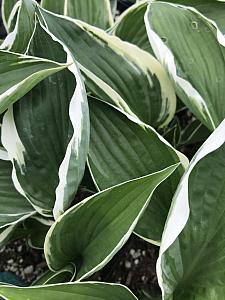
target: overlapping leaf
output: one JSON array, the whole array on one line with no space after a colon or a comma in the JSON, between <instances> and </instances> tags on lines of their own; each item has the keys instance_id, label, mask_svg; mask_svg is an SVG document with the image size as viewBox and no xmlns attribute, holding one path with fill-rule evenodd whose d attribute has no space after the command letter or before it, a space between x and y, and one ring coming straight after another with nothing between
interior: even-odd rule
<instances>
[{"instance_id":1,"label":"overlapping leaf","mask_svg":"<svg viewBox=\"0 0 225 300\"><path fill-rule=\"evenodd\" d=\"M67 1L63 0L58 1L52 0L42 0L41 2L41 6L46 9L53 12L58 14L62 14L63 16L64 12L65 2Z\"/></svg>"},{"instance_id":2,"label":"overlapping leaf","mask_svg":"<svg viewBox=\"0 0 225 300\"><path fill-rule=\"evenodd\" d=\"M17 235L17 230L18 224L14 224L16 225L11 225L4 227L0 229L0 247L2 247L6 245L9 241L13 240L15 236L17 237L20 235Z\"/></svg>"},{"instance_id":3,"label":"overlapping leaf","mask_svg":"<svg viewBox=\"0 0 225 300\"><path fill-rule=\"evenodd\" d=\"M47 33L37 24L35 33L31 42L29 50L31 53L61 61L67 60L71 65L69 68L53 76L48 77L28 93L12 107L7 112L4 117L2 127L3 139L3 143L9 154L10 158L14 162L15 174L14 183L21 193L26 196L29 200L40 213L51 215L54 208L54 216L56 217L66 209L70 204L81 180L83 175L88 148L89 134L89 121L87 101L85 91L80 73L70 56L69 52L66 54L59 43L52 40L52 37Z\"/></svg>"},{"instance_id":4,"label":"overlapping leaf","mask_svg":"<svg viewBox=\"0 0 225 300\"><path fill-rule=\"evenodd\" d=\"M207 140L193 159L180 184L175 195L163 236L158 264L158 276L163 293L163 300L171 299L178 300L183 299L190 300L194 299L205 300L219 300L224 299L225 291L225 275L224 271L225 255L225 237L224 232L225 220L224 216L225 208L225 183L224 179L225 163L225 120L221 124Z\"/></svg>"},{"instance_id":5,"label":"overlapping leaf","mask_svg":"<svg viewBox=\"0 0 225 300\"><path fill-rule=\"evenodd\" d=\"M225 78L225 40L215 23L202 15L196 10L192 8L163 2L150 3L145 17L146 25L150 42L155 54L164 66L170 76L173 80L176 91L180 98L199 119L211 130L215 129L225 117L225 111L223 103L223 96L225 91L225 87L223 83Z\"/></svg>"},{"instance_id":6,"label":"overlapping leaf","mask_svg":"<svg viewBox=\"0 0 225 300\"><path fill-rule=\"evenodd\" d=\"M34 213L34 209L25 197L24 197L18 193L13 184L12 177L12 166L11 162L7 159L7 154L4 150L0 150L0 208L0 229L9 225L13 225L28 217ZM11 232L10 228L7 232L9 231Z\"/></svg>"},{"instance_id":7,"label":"overlapping leaf","mask_svg":"<svg viewBox=\"0 0 225 300\"><path fill-rule=\"evenodd\" d=\"M65 11L65 15L70 16L70 17L84 21L87 23L103 29L106 29L112 26L113 21L112 16L109 0L103 0L99 2L99 0L80 0L75 2L72 0L67 0L66 2Z\"/></svg>"},{"instance_id":8,"label":"overlapping leaf","mask_svg":"<svg viewBox=\"0 0 225 300\"><path fill-rule=\"evenodd\" d=\"M45 256L50 269L56 271L61 269L70 263L74 264L76 268L76 279L80 280L92 274L103 267L112 258L128 239L142 214L148 205L154 189L176 169L177 165L173 165L159 172L126 182L98 193L91 197L86 199L68 210L58 219L48 232L45 242Z\"/></svg>"},{"instance_id":9,"label":"overlapping leaf","mask_svg":"<svg viewBox=\"0 0 225 300\"><path fill-rule=\"evenodd\" d=\"M115 35L122 39L122 40L127 41L136 45L140 47L140 48L153 54L153 50L151 48L148 38L145 25L144 22L144 17L147 7L149 1L145 0L140 3L133 5L122 14L121 15L118 19L113 27L112 29L111 27L110 33Z\"/></svg>"},{"instance_id":10,"label":"overlapping leaf","mask_svg":"<svg viewBox=\"0 0 225 300\"><path fill-rule=\"evenodd\" d=\"M60 64L50 60L16 54L11 52L0 50L0 113L4 112L10 105L19 99L23 96L29 91L38 83L48 76L66 68L68 66L65 64Z\"/></svg>"},{"instance_id":11,"label":"overlapping leaf","mask_svg":"<svg viewBox=\"0 0 225 300\"><path fill-rule=\"evenodd\" d=\"M32 37L33 32L35 27L35 12L36 2L31 0L24 0L17 3L18 4L19 4L18 12L11 21L12 22L10 23L15 22L15 26L12 32L10 32L6 38L1 46L1 49L9 50L15 52L22 53L26 53L28 48L29 42ZM12 28L12 23L11 26Z\"/></svg>"},{"instance_id":12,"label":"overlapping leaf","mask_svg":"<svg viewBox=\"0 0 225 300\"><path fill-rule=\"evenodd\" d=\"M12 167L11 162L2 160L0 160L1 171L0 172L0 184L1 188L0 195L1 204L0 221L0 228L5 226L11 224L15 223L26 218L34 213L34 209L29 203L26 198L20 195L14 188L11 176L12 171Z\"/></svg>"},{"instance_id":13,"label":"overlapping leaf","mask_svg":"<svg viewBox=\"0 0 225 300\"><path fill-rule=\"evenodd\" d=\"M27 236L28 245L33 248L38 249L43 249L44 247L44 243L45 237L50 227L53 223L54 222L50 219L44 218L37 215L35 215L30 218L26 220L25 219L24 225L26 232L27 230L26 238Z\"/></svg>"},{"instance_id":14,"label":"overlapping leaf","mask_svg":"<svg viewBox=\"0 0 225 300\"><path fill-rule=\"evenodd\" d=\"M62 0L58 1L52 0L42 0L42 7L53 12L74 18L80 20L87 22L87 23L103 29L106 29L112 26L113 20L109 0L75 0L77 1L71 0Z\"/></svg>"},{"instance_id":15,"label":"overlapping leaf","mask_svg":"<svg viewBox=\"0 0 225 300\"><path fill-rule=\"evenodd\" d=\"M55 15L40 8L40 13L44 19L43 26L48 26L48 29L69 48L80 65L83 72L88 79L91 80L93 90L93 84L98 87L93 91L98 97L115 104L129 113L137 115L142 120L149 124L156 126L164 125L168 123L174 115L176 103L174 91L162 67L151 55L137 47L128 43L124 42L117 38L110 36L103 31L85 23L65 18L65 17Z\"/></svg>"},{"instance_id":16,"label":"overlapping leaf","mask_svg":"<svg viewBox=\"0 0 225 300\"><path fill-rule=\"evenodd\" d=\"M225 15L224 9L225 11L225 5L224 0L168 0L164 2L179 4L196 8L198 11L208 18L216 22L217 25L222 32L225 33L225 23L224 19ZM156 2L160 0L154 0Z\"/></svg>"},{"instance_id":17,"label":"overlapping leaf","mask_svg":"<svg viewBox=\"0 0 225 300\"><path fill-rule=\"evenodd\" d=\"M132 6L123 13L118 19L113 27L111 28L110 32L124 40L137 45L144 50L154 54L149 42L144 21L144 17L149 1L147 0L143 0ZM207 17L215 21L218 26L222 32L225 32L225 20L224 22L225 14L225 3L217 1L207 0L208 1L202 0L169 0L165 2L180 4L194 7L200 12ZM153 0L152 2L157 2L157 0Z\"/></svg>"},{"instance_id":18,"label":"overlapping leaf","mask_svg":"<svg viewBox=\"0 0 225 300\"><path fill-rule=\"evenodd\" d=\"M91 123L91 135L89 155L89 166L93 177L98 189L102 190L112 186L162 169L176 163L180 162L179 154L160 136L149 126L130 118L118 110L107 104L93 98L89 99ZM172 198L183 172L183 168L181 165L174 174L158 187L153 196L150 204L135 230L140 235L146 239L159 243L170 206Z\"/></svg>"},{"instance_id":19,"label":"overlapping leaf","mask_svg":"<svg viewBox=\"0 0 225 300\"><path fill-rule=\"evenodd\" d=\"M32 283L32 286L36 286L54 284L68 282L72 281L72 280L74 276L74 269L72 265L70 265L65 268L57 272L53 272L49 270L47 271L43 274L36 280Z\"/></svg>"},{"instance_id":20,"label":"overlapping leaf","mask_svg":"<svg viewBox=\"0 0 225 300\"><path fill-rule=\"evenodd\" d=\"M1 13L4 25L6 29L7 31L8 29L8 23L10 15L14 6L18 1L19 0L2 0Z\"/></svg>"},{"instance_id":21,"label":"overlapping leaf","mask_svg":"<svg viewBox=\"0 0 225 300\"><path fill-rule=\"evenodd\" d=\"M110 295L111 300L138 300L127 288L117 284L112 284L93 282L85 282L87 283L66 284L62 284L42 286L26 288L21 288L9 286L0 286L0 294L4 299L9 300L19 300L30 299L35 300L44 299L53 300L57 299L64 300L102 300L108 300Z\"/></svg>"}]
</instances>

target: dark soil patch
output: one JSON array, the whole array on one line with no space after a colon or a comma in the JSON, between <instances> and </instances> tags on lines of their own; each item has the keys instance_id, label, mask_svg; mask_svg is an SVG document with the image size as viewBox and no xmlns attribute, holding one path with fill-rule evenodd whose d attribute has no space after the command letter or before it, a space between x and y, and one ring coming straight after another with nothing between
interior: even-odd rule
<instances>
[{"instance_id":1,"label":"dark soil patch","mask_svg":"<svg viewBox=\"0 0 225 300\"><path fill-rule=\"evenodd\" d=\"M35 279L41 275L47 268L44 257L43 251L30 248L27 243L25 239L21 239L10 243L6 246L0 249L0 272L10 272L16 275L21 279L27 284L29 284Z\"/></svg>"},{"instance_id":2,"label":"dark soil patch","mask_svg":"<svg viewBox=\"0 0 225 300\"><path fill-rule=\"evenodd\" d=\"M120 283L125 285L128 287L138 296L145 294L154 295L160 293L159 287L158 285L155 267L159 248L144 241L133 234L126 244L103 269L92 276L89 280ZM0 272L10 272L16 275L24 281L24 283L28 285L47 270L47 266L44 257L43 251L30 248L24 238L10 243L7 246L0 249Z\"/></svg>"}]
</instances>

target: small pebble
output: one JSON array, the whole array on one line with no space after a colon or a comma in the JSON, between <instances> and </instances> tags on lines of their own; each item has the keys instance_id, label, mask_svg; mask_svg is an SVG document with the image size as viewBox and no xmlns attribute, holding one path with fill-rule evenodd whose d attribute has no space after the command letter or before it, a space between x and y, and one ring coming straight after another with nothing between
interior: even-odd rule
<instances>
[{"instance_id":1,"label":"small pebble","mask_svg":"<svg viewBox=\"0 0 225 300\"><path fill-rule=\"evenodd\" d=\"M30 266L27 266L24 270L24 274L31 274L33 272L34 268L31 264Z\"/></svg>"},{"instance_id":2,"label":"small pebble","mask_svg":"<svg viewBox=\"0 0 225 300\"><path fill-rule=\"evenodd\" d=\"M21 245L17 247L17 252L21 252L23 247L21 246L23 245Z\"/></svg>"},{"instance_id":3,"label":"small pebble","mask_svg":"<svg viewBox=\"0 0 225 300\"><path fill-rule=\"evenodd\" d=\"M130 269L132 265L131 262L127 261L125 261L125 267L128 269Z\"/></svg>"},{"instance_id":4,"label":"small pebble","mask_svg":"<svg viewBox=\"0 0 225 300\"><path fill-rule=\"evenodd\" d=\"M12 264L14 262L13 259L9 259L7 262L8 264Z\"/></svg>"}]
</instances>

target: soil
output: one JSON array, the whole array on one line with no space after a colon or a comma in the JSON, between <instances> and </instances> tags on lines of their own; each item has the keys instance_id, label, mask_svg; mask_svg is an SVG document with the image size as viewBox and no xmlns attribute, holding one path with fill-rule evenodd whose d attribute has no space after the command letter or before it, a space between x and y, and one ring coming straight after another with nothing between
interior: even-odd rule
<instances>
[{"instance_id":1,"label":"soil","mask_svg":"<svg viewBox=\"0 0 225 300\"><path fill-rule=\"evenodd\" d=\"M134 235L132 235L126 244L107 265L106 267L92 276L89 280L120 283L123 284L130 288L137 296L146 295L150 294L151 295L159 294L160 292L157 281L155 266L158 255L159 248L144 241ZM18 280L22 279L22 282L18 281L18 285L29 285L44 272L48 269L44 258L43 251L30 248L24 238L10 243L6 246L0 249L0 272L9 272L19 277Z\"/></svg>"}]
</instances>

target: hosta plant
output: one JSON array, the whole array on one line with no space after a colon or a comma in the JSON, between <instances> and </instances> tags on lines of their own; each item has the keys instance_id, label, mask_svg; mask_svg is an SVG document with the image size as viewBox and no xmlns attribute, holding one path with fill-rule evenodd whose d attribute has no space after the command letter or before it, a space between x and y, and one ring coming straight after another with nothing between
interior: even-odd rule
<instances>
[{"instance_id":1,"label":"hosta plant","mask_svg":"<svg viewBox=\"0 0 225 300\"><path fill-rule=\"evenodd\" d=\"M105 266L123 246L133 233L147 242L160 246L159 257L157 263L157 274L163 300L220 300L225 299L224 242L225 187L224 182L225 126L224 91L225 71L225 3L221 1L186 0L156 1L138 1L119 16L115 17L116 1L102 0L43 0L39 3L33 0L2 0L2 16L7 35L0 45L0 107L1 119L0 175L0 245L21 237L27 238L29 246L43 250L49 270L29 287L23 288L7 285L0 285L0 295L5 299L66 299L89 300L98 299L133 300L137 298L127 287L113 283L87 281L90 276ZM193 143L199 149L190 162L184 154L190 154L187 150ZM88 198L77 197L84 192L88 193Z\"/></svg>"}]
</instances>

